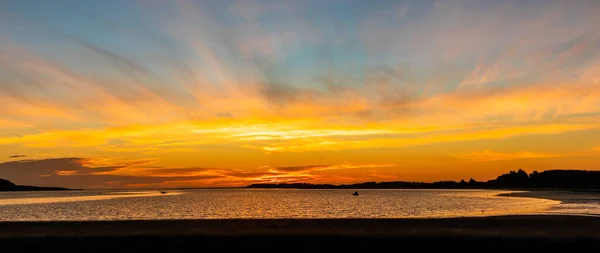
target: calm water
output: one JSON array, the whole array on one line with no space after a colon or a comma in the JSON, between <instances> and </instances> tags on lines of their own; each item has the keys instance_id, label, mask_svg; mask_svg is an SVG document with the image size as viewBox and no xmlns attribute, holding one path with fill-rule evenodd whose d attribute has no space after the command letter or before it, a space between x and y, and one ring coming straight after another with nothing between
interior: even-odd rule
<instances>
[{"instance_id":1,"label":"calm water","mask_svg":"<svg viewBox=\"0 0 600 253\"><path fill-rule=\"evenodd\" d=\"M115 191L24 192L0 193L0 220L118 220L141 219L203 219L226 218L382 218L405 217L443 217L558 212L561 201L527 197L500 197L496 195L507 191L471 190L360 190L360 196L352 196L353 190L287 190L231 189L229 190L185 190L169 191L166 195L156 191L119 192ZM597 207L599 203L590 203ZM595 210L600 213L600 209Z\"/></svg>"}]
</instances>

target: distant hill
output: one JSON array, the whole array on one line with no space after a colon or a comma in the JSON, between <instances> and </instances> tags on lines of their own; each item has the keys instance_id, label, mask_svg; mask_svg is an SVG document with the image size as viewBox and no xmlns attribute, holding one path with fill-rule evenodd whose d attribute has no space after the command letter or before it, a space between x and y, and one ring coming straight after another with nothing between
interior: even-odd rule
<instances>
[{"instance_id":1,"label":"distant hill","mask_svg":"<svg viewBox=\"0 0 600 253\"><path fill-rule=\"evenodd\" d=\"M529 174L523 170L514 171L498 176L496 179L485 182L479 182L473 179L468 181L462 180L460 182L450 181L442 181L430 183L420 182L405 182L401 181L389 182L370 182L338 185L326 184L292 183L288 184L284 183L280 184L253 184L246 187L249 188L278 188L301 189L570 189L593 190L600 190L600 171L568 170L551 170L540 172L535 171Z\"/></svg>"},{"instance_id":2,"label":"distant hill","mask_svg":"<svg viewBox=\"0 0 600 253\"><path fill-rule=\"evenodd\" d=\"M5 179L0 178L0 191L45 191L66 190L70 190L66 188L56 187L41 187L33 186L17 185Z\"/></svg>"}]
</instances>

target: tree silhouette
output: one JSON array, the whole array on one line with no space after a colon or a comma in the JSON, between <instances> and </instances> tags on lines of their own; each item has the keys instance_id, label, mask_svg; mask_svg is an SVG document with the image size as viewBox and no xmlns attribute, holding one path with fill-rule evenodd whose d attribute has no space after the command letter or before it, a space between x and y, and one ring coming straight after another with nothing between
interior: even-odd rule
<instances>
[{"instance_id":1,"label":"tree silhouette","mask_svg":"<svg viewBox=\"0 0 600 253\"><path fill-rule=\"evenodd\" d=\"M39 187L33 186L17 185L8 180L0 178L0 191L32 191L53 190L69 190L65 188L55 187Z\"/></svg>"},{"instance_id":2,"label":"tree silhouette","mask_svg":"<svg viewBox=\"0 0 600 253\"><path fill-rule=\"evenodd\" d=\"M520 169L517 171L511 171L507 174L499 175L496 179L489 183L491 183L495 185L513 187L526 187L528 183L529 179L529 176L524 170Z\"/></svg>"},{"instance_id":3,"label":"tree silhouette","mask_svg":"<svg viewBox=\"0 0 600 253\"><path fill-rule=\"evenodd\" d=\"M566 170L551 170L540 172L535 171L529 174L525 170L520 169L516 171L512 170L505 174L498 176L496 179L485 182L478 182L472 178L466 183L464 179L459 182L451 181L442 181L430 183L418 182L405 182L401 181L391 182L372 182L344 185L316 185L303 183L299 184L254 184L247 187L252 188L288 188L311 189L358 189L362 188L367 189L463 189L467 188L476 189L537 189L541 188L564 189L600 189L600 171Z\"/></svg>"},{"instance_id":4,"label":"tree silhouette","mask_svg":"<svg viewBox=\"0 0 600 253\"><path fill-rule=\"evenodd\" d=\"M6 189L10 188L15 187L15 184L5 179L0 178L0 189Z\"/></svg>"}]
</instances>

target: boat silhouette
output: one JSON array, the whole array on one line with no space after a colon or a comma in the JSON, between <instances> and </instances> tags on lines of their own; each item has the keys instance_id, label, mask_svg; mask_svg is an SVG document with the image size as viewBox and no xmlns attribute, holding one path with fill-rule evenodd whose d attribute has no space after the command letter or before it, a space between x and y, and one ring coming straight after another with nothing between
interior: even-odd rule
<instances>
[{"instance_id":1,"label":"boat silhouette","mask_svg":"<svg viewBox=\"0 0 600 253\"><path fill-rule=\"evenodd\" d=\"M359 194L356 190L356 192L351 195L355 196L359 196Z\"/></svg>"}]
</instances>

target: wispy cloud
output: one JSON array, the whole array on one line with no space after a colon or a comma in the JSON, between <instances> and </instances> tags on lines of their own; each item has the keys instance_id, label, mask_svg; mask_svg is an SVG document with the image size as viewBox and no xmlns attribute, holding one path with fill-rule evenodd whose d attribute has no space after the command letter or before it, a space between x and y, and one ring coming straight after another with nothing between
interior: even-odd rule
<instances>
[{"instance_id":1,"label":"wispy cloud","mask_svg":"<svg viewBox=\"0 0 600 253\"><path fill-rule=\"evenodd\" d=\"M35 159L70 156L83 157L116 157L102 166L97 159L82 161L79 169L62 170L60 178L98 174L86 168L118 167L101 173L107 177L134 170L149 177L146 181L131 181L128 186L157 185L179 175L204 178L180 180L180 184L229 184L235 180L285 180L276 167L298 175L285 175L288 180L349 180L354 177L340 170L338 177L309 174L325 168L301 168L296 164L321 164L310 157L334 156L337 163L361 153L361 164L398 163L391 155L382 161L375 151L436 144L427 155L454 151L445 144L513 138L531 135L563 136L569 132L600 130L600 34L598 30L600 3L594 0L566 1L439 1L327 2L311 1L293 2L248 1L230 2L178 1L171 4L160 1L95 3L79 2L51 4L41 1L31 6L18 1L0 2L0 9L11 14L0 17L0 136L0 154L6 158L22 152ZM465 151L461 159L475 161L507 161L525 158L566 157L572 153L521 152L516 149L498 153L486 153L474 148ZM269 172L259 166L279 161ZM196 158L208 159L206 170ZM152 160L141 166L126 162Z\"/></svg>"},{"instance_id":2,"label":"wispy cloud","mask_svg":"<svg viewBox=\"0 0 600 253\"><path fill-rule=\"evenodd\" d=\"M317 172L327 170L352 170L364 168L382 168L396 166L384 164L359 164L347 163L332 165L311 165L280 167L263 166L249 170L201 167L167 167L155 166L153 160L143 160L124 162L120 162L113 159L99 158L49 158L51 159L23 160L0 163L0 178L6 178L20 184L32 184L44 186L60 186L74 188L105 188L140 187L197 187L220 186L244 186L251 183L270 182L308 182L320 177Z\"/></svg>"},{"instance_id":3,"label":"wispy cloud","mask_svg":"<svg viewBox=\"0 0 600 253\"><path fill-rule=\"evenodd\" d=\"M294 166L282 167L278 167L274 168L274 171L279 172L304 172L319 169L324 169L329 168L329 166L321 165L306 165L304 166Z\"/></svg>"},{"instance_id":4,"label":"wispy cloud","mask_svg":"<svg viewBox=\"0 0 600 253\"><path fill-rule=\"evenodd\" d=\"M459 159L467 160L475 162L488 162L495 161L516 160L520 159L543 158L569 156L574 154L556 154L533 152L529 152L525 151L521 152L497 152L486 150L482 152L477 152L465 154L455 155Z\"/></svg>"}]
</instances>

